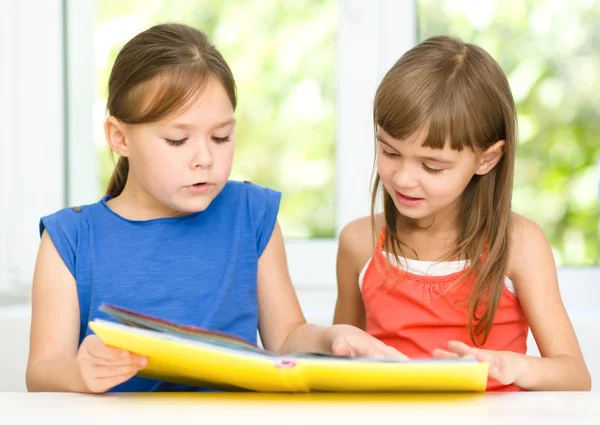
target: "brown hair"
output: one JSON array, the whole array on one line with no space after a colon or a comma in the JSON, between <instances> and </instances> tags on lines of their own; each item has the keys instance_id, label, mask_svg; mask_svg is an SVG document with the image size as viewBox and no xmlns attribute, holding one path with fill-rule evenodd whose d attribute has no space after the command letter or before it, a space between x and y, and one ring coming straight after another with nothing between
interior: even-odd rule
<instances>
[{"instance_id":1,"label":"brown hair","mask_svg":"<svg viewBox=\"0 0 600 425\"><path fill-rule=\"evenodd\" d=\"M423 146L441 150L448 141L451 148L459 151L465 148L478 152L484 151L500 139L505 141L503 156L497 165L485 175L474 175L461 197L456 249L448 253L447 259L470 259L471 263L465 275L476 277L467 300L468 325L473 343L477 344L476 339L484 343L490 332L502 293L507 270L516 134L516 118L514 102L508 82L501 68L491 56L480 47L446 36L437 36L424 41L405 53L386 74L377 90L374 103L374 123L395 139L404 139L422 130L427 131ZM374 223L375 204L379 192L382 196L386 229L385 249L397 258L402 252L402 242L398 232L398 212L391 197L386 191L378 174L373 182L372 201L372 218Z\"/></svg>"},{"instance_id":2,"label":"brown hair","mask_svg":"<svg viewBox=\"0 0 600 425\"><path fill-rule=\"evenodd\" d=\"M155 122L183 110L190 100L201 93L209 77L217 78L223 86L235 110L237 103L235 82L231 70L222 56L204 33L191 27L180 24L162 24L151 27L132 38L118 53L109 78L107 110L110 115L127 124L138 124ZM129 166L127 158L121 157L118 161L109 183L106 194L114 198L121 193L126 183Z\"/></svg>"}]
</instances>

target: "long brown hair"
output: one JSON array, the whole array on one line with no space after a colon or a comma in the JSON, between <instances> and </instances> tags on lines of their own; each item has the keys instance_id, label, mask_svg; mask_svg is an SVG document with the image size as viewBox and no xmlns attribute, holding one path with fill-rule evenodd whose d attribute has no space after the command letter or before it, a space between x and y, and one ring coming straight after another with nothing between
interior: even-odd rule
<instances>
[{"instance_id":1,"label":"long brown hair","mask_svg":"<svg viewBox=\"0 0 600 425\"><path fill-rule=\"evenodd\" d=\"M507 270L516 134L516 116L514 102L508 82L501 68L491 56L480 47L446 36L437 36L424 41L405 53L386 74L378 88L374 102L374 123L395 139L404 139L422 130L428 131L423 146L441 150L448 141L451 148L460 151L466 148L480 153L498 141L505 140L503 157L488 174L474 176L463 193L460 204L457 245L446 257L456 259L470 259L471 263L464 277L474 276L474 283L467 299L468 326L473 343L486 343L501 297ZM372 201L372 218L374 223L375 205L378 195L382 196L386 229L385 250L397 258L404 245L398 231L399 213L377 174L373 182Z\"/></svg>"},{"instance_id":2,"label":"long brown hair","mask_svg":"<svg viewBox=\"0 0 600 425\"><path fill-rule=\"evenodd\" d=\"M148 29L133 37L118 53L109 78L107 110L110 115L127 124L138 124L155 122L178 112L186 106L190 100L201 93L209 77L217 78L223 86L235 110L237 103L236 87L233 75L226 61L204 33L191 27L180 24L159 24ZM122 156L118 161L107 188L107 195L113 197L119 196L125 186L129 169L128 159Z\"/></svg>"}]
</instances>

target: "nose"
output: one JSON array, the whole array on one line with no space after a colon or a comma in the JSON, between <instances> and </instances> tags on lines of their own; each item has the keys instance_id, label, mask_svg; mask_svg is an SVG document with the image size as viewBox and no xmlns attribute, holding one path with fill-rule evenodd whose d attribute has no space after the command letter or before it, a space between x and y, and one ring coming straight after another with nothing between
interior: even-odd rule
<instances>
[{"instance_id":1,"label":"nose","mask_svg":"<svg viewBox=\"0 0 600 425\"><path fill-rule=\"evenodd\" d=\"M213 159L211 149L210 142L204 140L200 140L194 148L194 155L190 164L192 169L198 168L210 168L213 164Z\"/></svg>"},{"instance_id":2,"label":"nose","mask_svg":"<svg viewBox=\"0 0 600 425\"><path fill-rule=\"evenodd\" d=\"M397 168L394 173L393 177L393 181L395 185L399 188L412 188L417 186L417 180L415 177L415 173L412 172L410 166L403 161L400 161Z\"/></svg>"}]
</instances>

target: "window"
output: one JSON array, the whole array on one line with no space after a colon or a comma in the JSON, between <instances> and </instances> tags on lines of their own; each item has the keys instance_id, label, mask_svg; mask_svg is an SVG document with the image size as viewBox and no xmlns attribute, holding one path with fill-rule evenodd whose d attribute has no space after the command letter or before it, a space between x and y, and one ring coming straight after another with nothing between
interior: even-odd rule
<instances>
[{"instance_id":1,"label":"window","mask_svg":"<svg viewBox=\"0 0 600 425\"><path fill-rule=\"evenodd\" d=\"M600 143L598 137L600 130L600 102L597 95L600 90L600 44L597 35L600 16L600 3L592 1L547 1L539 0L499 1L495 0L458 2L434 0L418 0L419 40L438 34L449 34L461 37L464 41L479 44L498 60L508 77L517 107L519 127L513 206L516 211L536 221L544 230L551 243L558 266L600 266L600 195L599 191Z\"/></svg>"},{"instance_id":2,"label":"window","mask_svg":"<svg viewBox=\"0 0 600 425\"><path fill-rule=\"evenodd\" d=\"M519 107L521 139L514 207L540 223L550 238L558 260L561 285L590 288L599 281L600 268L583 266L600 265L600 244L597 177L598 147L598 91L600 70L595 22L599 22L600 7L593 1L578 0L563 8L564 1L468 2L468 7L451 1L337 0L294 2L249 0L207 3L201 0L161 1L56 0L0 1L0 121L5 137L0 146L0 223L0 305L27 300L39 239L37 228L39 217L65 206L96 202L107 174L105 144L98 130L106 108L101 100L107 75L95 79L94 70L104 68L122 42L160 16L164 20L198 20L230 62L238 81L240 132L235 175L283 190L282 218L292 279L299 288L318 289L311 301L331 311L331 303L320 303L323 287L330 291L335 287L336 236L340 228L353 219L368 214L373 153L372 103L375 90L383 75L404 51L426 36L446 31L481 44L496 56L508 74ZM238 160L251 157L246 149L272 159L274 152L286 171L285 179L268 168L255 168ZM253 82L250 77L265 68L273 80ZM271 103L257 112L247 103L254 100ZM94 51L101 33L109 37L103 50ZM574 295L581 306L593 303L593 297ZM268 49L256 56L243 54L248 45L257 50ZM243 32L244 21L257 21L256 29ZM263 116L268 107L279 121L269 121ZM116 16L110 12L110 5L125 5ZM287 134L291 125L304 128L296 134ZM138 6L134 21L130 17L132 8ZM299 37L300 28L311 36ZM35 55L19 54L35 50Z\"/></svg>"}]
</instances>

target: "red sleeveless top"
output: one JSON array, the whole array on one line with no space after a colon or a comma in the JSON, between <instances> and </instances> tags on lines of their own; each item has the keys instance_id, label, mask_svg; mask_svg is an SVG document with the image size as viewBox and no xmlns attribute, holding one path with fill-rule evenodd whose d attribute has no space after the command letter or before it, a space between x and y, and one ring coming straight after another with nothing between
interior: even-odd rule
<instances>
[{"instance_id":1,"label":"red sleeveless top","mask_svg":"<svg viewBox=\"0 0 600 425\"><path fill-rule=\"evenodd\" d=\"M465 271L456 272L442 276L423 276L404 271L388 262L382 250L385 234L385 230L364 275L362 285L362 296L366 312L366 331L383 342L399 350L410 358L431 358L434 348L447 349L448 340L457 340L472 345L468 324L468 315L466 299L473 284L473 278L454 288L450 288ZM511 351L525 355L527 348L528 324L517 297L505 286L491 330L485 344L479 348L494 350ZM487 387L487 391L521 391L515 384L505 386L490 378Z\"/></svg>"}]
</instances>

